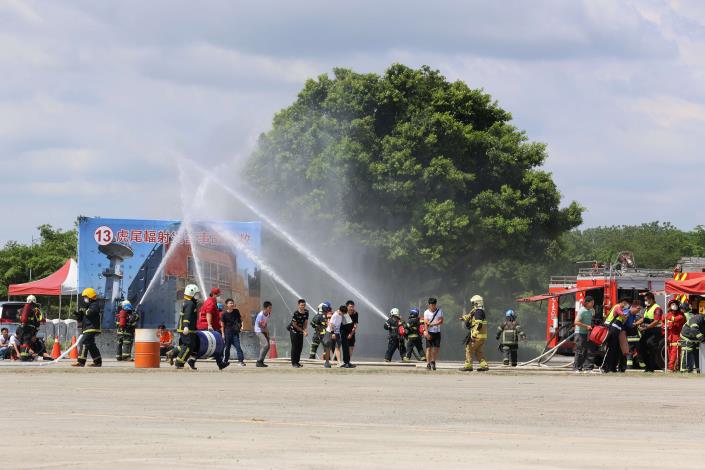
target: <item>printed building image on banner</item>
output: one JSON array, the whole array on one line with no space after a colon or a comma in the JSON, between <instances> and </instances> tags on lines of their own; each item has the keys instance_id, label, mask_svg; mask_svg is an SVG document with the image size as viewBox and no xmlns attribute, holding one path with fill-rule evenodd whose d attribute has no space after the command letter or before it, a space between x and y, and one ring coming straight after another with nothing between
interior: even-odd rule
<instances>
[{"instance_id":1,"label":"printed building image on banner","mask_svg":"<svg viewBox=\"0 0 705 470\"><path fill-rule=\"evenodd\" d=\"M78 264L79 292L88 287L95 288L104 303L102 324L104 328L115 328L115 315L122 300L127 299L142 314L139 327L154 328L161 324L175 329L182 303L185 286L192 283L201 287L201 301L206 298L212 287L220 287L222 300L233 298L243 317L243 329L250 330L253 316L260 308L260 268L240 248L259 257L261 245L261 227L259 222L199 222L190 224L189 230L180 231L181 222L173 221L86 218L79 221L79 241Z\"/></svg>"}]
</instances>

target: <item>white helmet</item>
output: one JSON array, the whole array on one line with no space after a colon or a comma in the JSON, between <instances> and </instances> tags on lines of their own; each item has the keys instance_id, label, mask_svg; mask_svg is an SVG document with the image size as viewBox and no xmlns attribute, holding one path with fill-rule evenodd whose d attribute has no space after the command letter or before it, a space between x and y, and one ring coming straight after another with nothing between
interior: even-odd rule
<instances>
[{"instance_id":1,"label":"white helmet","mask_svg":"<svg viewBox=\"0 0 705 470\"><path fill-rule=\"evenodd\" d=\"M36 303L37 301L36 297L33 295L29 295L26 300L26 303Z\"/></svg>"},{"instance_id":2,"label":"white helmet","mask_svg":"<svg viewBox=\"0 0 705 470\"><path fill-rule=\"evenodd\" d=\"M318 313L324 313L324 311L323 309L325 305L324 303L320 303L317 307L317 308Z\"/></svg>"},{"instance_id":3,"label":"white helmet","mask_svg":"<svg viewBox=\"0 0 705 470\"><path fill-rule=\"evenodd\" d=\"M471 304L476 308L484 309L484 302L483 298L479 295L474 295L470 300Z\"/></svg>"},{"instance_id":4,"label":"white helmet","mask_svg":"<svg viewBox=\"0 0 705 470\"><path fill-rule=\"evenodd\" d=\"M190 284L185 287L184 294L184 296L190 297L191 298L195 296L195 294L199 293L200 291L199 287L194 284Z\"/></svg>"},{"instance_id":5,"label":"white helmet","mask_svg":"<svg viewBox=\"0 0 705 470\"><path fill-rule=\"evenodd\" d=\"M397 316L395 317L400 317L400 312L398 308L392 308L390 312L390 317Z\"/></svg>"}]
</instances>

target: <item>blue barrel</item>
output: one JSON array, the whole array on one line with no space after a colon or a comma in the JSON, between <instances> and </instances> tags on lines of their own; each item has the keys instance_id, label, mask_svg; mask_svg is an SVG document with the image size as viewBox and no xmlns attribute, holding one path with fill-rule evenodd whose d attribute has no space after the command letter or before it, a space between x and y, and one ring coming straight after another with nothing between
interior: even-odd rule
<instances>
[{"instance_id":1,"label":"blue barrel","mask_svg":"<svg viewBox=\"0 0 705 470\"><path fill-rule=\"evenodd\" d=\"M198 358L203 359L216 356L222 356L224 348L224 341L220 333L216 331L199 330L197 333L199 341Z\"/></svg>"}]
</instances>

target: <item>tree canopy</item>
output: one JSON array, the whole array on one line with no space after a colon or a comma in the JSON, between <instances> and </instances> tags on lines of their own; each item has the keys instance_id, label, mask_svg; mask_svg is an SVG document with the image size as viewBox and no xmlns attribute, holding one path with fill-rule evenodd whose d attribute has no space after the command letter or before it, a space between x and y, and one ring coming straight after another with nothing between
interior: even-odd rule
<instances>
[{"instance_id":1,"label":"tree canopy","mask_svg":"<svg viewBox=\"0 0 705 470\"><path fill-rule=\"evenodd\" d=\"M449 82L442 74L425 66L417 70L395 63L382 75L357 73L347 69L335 69L332 78L325 74L306 82L295 102L275 115L272 129L261 137L248 165L249 177L268 198L276 202L282 216L313 222L335 221L330 237L354 236L361 244L376 248L396 273L406 280L420 268L444 272L444 282L459 288L478 267L500 259L541 259L561 235L580 225L582 208L574 202L561 209L561 196L550 174L540 168L547 156L545 144L530 141L525 133L511 124L511 114L500 107L489 95L460 81Z\"/></svg>"},{"instance_id":2,"label":"tree canopy","mask_svg":"<svg viewBox=\"0 0 705 470\"><path fill-rule=\"evenodd\" d=\"M0 298L7 298L8 285L27 282L45 277L54 272L64 264L68 258L75 257L77 248L77 233L75 229L66 231L55 229L50 225L42 225L38 227L40 237L38 242L30 245L23 244L13 241L7 243L0 251Z\"/></svg>"}]
</instances>

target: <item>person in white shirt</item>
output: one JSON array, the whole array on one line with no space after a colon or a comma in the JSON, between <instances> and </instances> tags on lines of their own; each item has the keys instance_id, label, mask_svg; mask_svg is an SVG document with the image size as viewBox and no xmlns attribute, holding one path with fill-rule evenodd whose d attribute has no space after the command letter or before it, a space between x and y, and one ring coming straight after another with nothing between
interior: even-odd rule
<instances>
[{"instance_id":1,"label":"person in white shirt","mask_svg":"<svg viewBox=\"0 0 705 470\"><path fill-rule=\"evenodd\" d=\"M343 320L343 316L339 308L333 314L329 322L327 327L327 331L331 334L331 338L336 358L339 364L342 358L341 351L341 346L342 342L340 332L341 327Z\"/></svg>"},{"instance_id":2,"label":"person in white shirt","mask_svg":"<svg viewBox=\"0 0 705 470\"><path fill-rule=\"evenodd\" d=\"M0 360L2 360L10 357L10 353L11 349L10 344L10 339L9 332L8 328L2 328L0 335Z\"/></svg>"},{"instance_id":3,"label":"person in white shirt","mask_svg":"<svg viewBox=\"0 0 705 470\"><path fill-rule=\"evenodd\" d=\"M267 354L270 348L270 343L268 325L268 321L272 311L272 303L266 300L263 304L263 310L259 312L256 318L254 330L259 340L260 348L260 352L258 360L256 363L256 367L268 367L264 362Z\"/></svg>"},{"instance_id":4,"label":"person in white shirt","mask_svg":"<svg viewBox=\"0 0 705 470\"><path fill-rule=\"evenodd\" d=\"M428 308L424 313L424 321L425 327L424 332L424 336L426 340L426 347L427 369L432 370L436 370L436 362L439 352L441 341L441 326L444 321L444 316L442 310L437 307L437 299L432 297L428 299Z\"/></svg>"}]
</instances>

